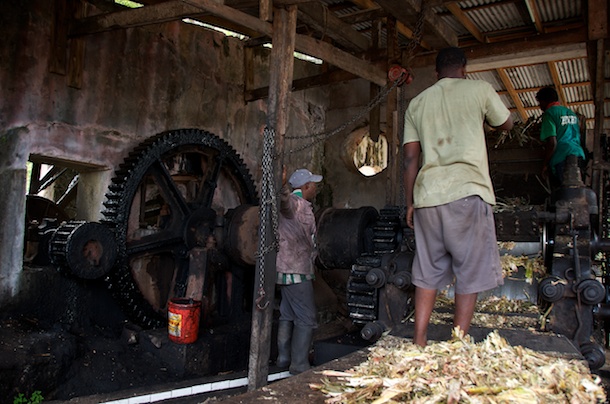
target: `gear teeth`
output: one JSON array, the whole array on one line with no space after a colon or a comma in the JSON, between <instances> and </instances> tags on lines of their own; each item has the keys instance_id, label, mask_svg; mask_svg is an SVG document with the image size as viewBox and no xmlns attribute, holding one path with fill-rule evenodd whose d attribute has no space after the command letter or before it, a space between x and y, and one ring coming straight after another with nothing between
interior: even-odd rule
<instances>
[{"instance_id":1,"label":"gear teeth","mask_svg":"<svg viewBox=\"0 0 610 404\"><path fill-rule=\"evenodd\" d=\"M399 221L400 209L398 208L388 207L380 210L378 219L372 227L373 231L373 247L374 255L364 255L358 258L356 264L352 265L348 281L347 294L347 302L349 315L353 322L357 324L365 324L378 319L378 289L370 285L366 281L366 275L371 269L380 267L382 261L381 257L385 254L395 252L399 245L400 219Z\"/></svg>"},{"instance_id":2,"label":"gear teeth","mask_svg":"<svg viewBox=\"0 0 610 404\"><path fill-rule=\"evenodd\" d=\"M205 147L215 150L223 161L223 168L228 169L236 177L240 195L243 199L240 203L258 205L257 191L252 177L243 160L226 141L206 131L194 128L188 128L159 133L143 141L133 149L115 171L104 200L101 222L114 231L118 244L119 256L117 265L106 278L107 284L131 320L145 327L162 326L167 320L154 310L144 298L135 282L128 264L129 260L127 249L127 229L132 199L136 191L149 167L175 148L193 146L199 148Z\"/></svg>"}]
</instances>

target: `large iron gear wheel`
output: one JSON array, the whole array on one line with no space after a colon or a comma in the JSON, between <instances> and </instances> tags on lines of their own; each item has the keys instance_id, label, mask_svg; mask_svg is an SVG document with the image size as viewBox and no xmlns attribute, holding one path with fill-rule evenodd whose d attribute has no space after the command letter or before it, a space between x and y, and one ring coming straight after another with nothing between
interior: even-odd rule
<instances>
[{"instance_id":1,"label":"large iron gear wheel","mask_svg":"<svg viewBox=\"0 0 610 404\"><path fill-rule=\"evenodd\" d=\"M106 196L103 222L114 231L118 246L117 264L106 279L131 320L145 327L159 327L165 324L168 300L184 291L184 284L189 268L189 252L195 249L207 249L211 243L217 243L216 230L222 226L224 216L228 210L243 204L258 204L257 195L253 180L243 161L228 143L207 131L196 129L181 129L161 133L143 142L132 151L116 171Z\"/></svg>"}]
</instances>

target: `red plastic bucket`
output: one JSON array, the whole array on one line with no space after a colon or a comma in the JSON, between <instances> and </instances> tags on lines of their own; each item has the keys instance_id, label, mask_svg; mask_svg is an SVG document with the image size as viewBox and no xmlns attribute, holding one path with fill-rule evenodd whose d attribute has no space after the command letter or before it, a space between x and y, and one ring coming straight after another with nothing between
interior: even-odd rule
<instances>
[{"instance_id":1,"label":"red plastic bucket","mask_svg":"<svg viewBox=\"0 0 610 404\"><path fill-rule=\"evenodd\" d=\"M169 339L175 343L184 344L194 343L198 337L199 326L201 310L201 301L185 298L174 298L170 300L168 307L168 325Z\"/></svg>"}]
</instances>

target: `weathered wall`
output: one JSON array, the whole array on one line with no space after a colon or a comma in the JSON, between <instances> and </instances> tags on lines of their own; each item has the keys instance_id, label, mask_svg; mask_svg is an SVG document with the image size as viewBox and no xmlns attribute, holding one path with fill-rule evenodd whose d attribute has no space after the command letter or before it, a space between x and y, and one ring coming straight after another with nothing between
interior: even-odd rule
<instances>
[{"instance_id":1,"label":"weathered wall","mask_svg":"<svg viewBox=\"0 0 610 404\"><path fill-rule=\"evenodd\" d=\"M152 135L169 129L198 128L206 130L224 139L240 154L256 181L260 179L261 142L266 116L266 99L244 104L244 56L243 41L197 26L176 22L108 32L85 37L85 55L81 88L69 88L66 76L49 72L49 62L52 57L51 39L54 16L53 2L45 0L0 1L0 30L2 37L0 54L0 183L3 192L0 198L0 304L16 293L22 260L25 201L26 162L32 155L69 163L85 173L79 185L78 219L99 220L104 195L113 172L131 148ZM288 134L314 133L324 126L327 97L324 89L301 92L291 97ZM319 146L290 155L286 160L289 169L305 166L313 170L320 170ZM268 69L267 58L268 50L260 50L256 56L257 74L264 76ZM296 61L295 70L314 74L318 66Z\"/></svg>"},{"instance_id":2,"label":"weathered wall","mask_svg":"<svg viewBox=\"0 0 610 404\"><path fill-rule=\"evenodd\" d=\"M341 156L346 147L345 141L351 130L347 129L326 141L324 151L324 168L330 190L332 194L330 199L333 207L340 208L356 208L364 206L372 206L379 209L385 206L388 199L388 182L397 182L401 181L400 172L396 173L395 177L390 174L389 168L371 177L365 177L352 167L348 167L342 160ZM370 84L362 79L331 85L329 105L326 115L326 131L331 130L339 127L349 122L353 122L352 128L370 125L368 112L361 119L353 120L365 109L370 97ZM410 100L422 91L436 82L434 67L417 69L414 73L415 80L409 85L403 85L397 90L398 115L394 123L396 134L386 133L389 142L390 136L397 136L396 151L389 150L390 158L394 157L400 160L402 143L402 123L404 111ZM385 101L381 104L380 119L381 132L387 132ZM403 199L403 195L394 195L394 199L399 204ZM401 187L397 186L398 193L402 192Z\"/></svg>"},{"instance_id":3,"label":"weathered wall","mask_svg":"<svg viewBox=\"0 0 610 404\"><path fill-rule=\"evenodd\" d=\"M344 142L346 138L353 129L360 126L368 126L369 118L368 113L362 118L357 120L346 130L332 137L326 142L324 150L325 161L324 170L331 191L332 206L338 208L356 208L364 206L373 206L379 209L385 205L386 193L385 189L387 176L387 169L372 177L365 177L353 167L348 167L343 161L341 156L346 146ZM362 112L369 100L370 86L368 82L360 79L341 83L331 86L329 106L326 116L326 130L333 130L347 123L351 122ZM385 109L381 114L381 122L382 132L385 128Z\"/></svg>"}]
</instances>

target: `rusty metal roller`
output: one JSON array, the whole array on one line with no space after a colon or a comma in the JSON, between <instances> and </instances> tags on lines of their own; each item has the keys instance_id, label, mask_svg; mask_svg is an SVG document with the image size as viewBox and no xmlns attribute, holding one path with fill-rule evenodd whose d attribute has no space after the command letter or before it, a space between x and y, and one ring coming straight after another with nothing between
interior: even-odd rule
<instances>
[{"instance_id":1,"label":"rusty metal roller","mask_svg":"<svg viewBox=\"0 0 610 404\"><path fill-rule=\"evenodd\" d=\"M374 253L374 234L373 227L379 215L376 209L370 206L357 209L344 209L328 208L318 214L317 225L317 237L318 261L325 269L350 268L363 253Z\"/></svg>"},{"instance_id":2,"label":"rusty metal roller","mask_svg":"<svg viewBox=\"0 0 610 404\"><path fill-rule=\"evenodd\" d=\"M97 279L107 274L114 266L117 256L117 244L113 233L108 227L96 222L70 221L62 224L51 237L49 248L51 262L79 278L88 279Z\"/></svg>"}]
</instances>

